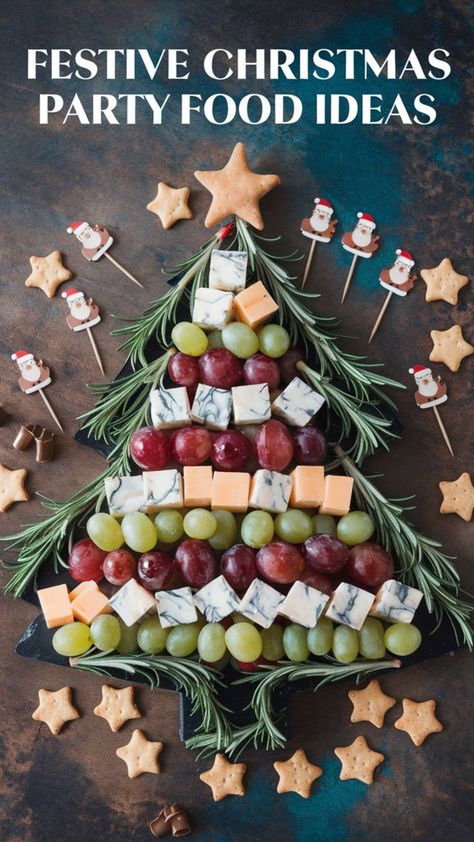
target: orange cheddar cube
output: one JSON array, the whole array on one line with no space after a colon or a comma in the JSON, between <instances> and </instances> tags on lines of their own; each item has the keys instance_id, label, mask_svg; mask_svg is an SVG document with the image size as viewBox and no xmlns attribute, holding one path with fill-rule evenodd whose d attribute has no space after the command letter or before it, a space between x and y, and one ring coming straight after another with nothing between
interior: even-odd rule
<instances>
[{"instance_id":1,"label":"orange cheddar cube","mask_svg":"<svg viewBox=\"0 0 474 842\"><path fill-rule=\"evenodd\" d=\"M278 311L278 306L261 282L259 281L241 291L234 299L233 303L235 312L238 319L253 329L269 319L272 315Z\"/></svg>"},{"instance_id":2,"label":"orange cheddar cube","mask_svg":"<svg viewBox=\"0 0 474 842\"><path fill-rule=\"evenodd\" d=\"M48 628L55 628L73 622L72 606L69 600L67 584L63 584L38 590L38 597L45 621Z\"/></svg>"},{"instance_id":3,"label":"orange cheddar cube","mask_svg":"<svg viewBox=\"0 0 474 842\"><path fill-rule=\"evenodd\" d=\"M321 466L314 466L298 465L290 475L293 479L293 485L290 497L290 506L297 508L318 508L323 503L325 482L324 481L324 468Z\"/></svg>"},{"instance_id":4,"label":"orange cheddar cube","mask_svg":"<svg viewBox=\"0 0 474 842\"><path fill-rule=\"evenodd\" d=\"M250 474L242 472L221 472L215 471L213 476L212 487L212 496L211 505L212 509L223 509L235 512L246 512L248 508L248 504L250 489Z\"/></svg>"},{"instance_id":5,"label":"orange cheddar cube","mask_svg":"<svg viewBox=\"0 0 474 842\"><path fill-rule=\"evenodd\" d=\"M211 505L212 495L212 466L186 466L183 468L184 488L184 505L187 506L207 507Z\"/></svg>"},{"instance_id":6,"label":"orange cheddar cube","mask_svg":"<svg viewBox=\"0 0 474 842\"><path fill-rule=\"evenodd\" d=\"M327 514L337 516L342 516L349 513L353 486L353 481L352 477L333 475L328 475L325 479L323 502L319 510L321 514Z\"/></svg>"},{"instance_id":7,"label":"orange cheddar cube","mask_svg":"<svg viewBox=\"0 0 474 842\"><path fill-rule=\"evenodd\" d=\"M72 611L75 619L84 623L90 624L94 618L100 614L111 613L113 609L109 606L107 597L97 588L95 589L84 589L81 594L75 598L71 604Z\"/></svg>"},{"instance_id":8,"label":"orange cheddar cube","mask_svg":"<svg viewBox=\"0 0 474 842\"><path fill-rule=\"evenodd\" d=\"M98 590L98 584L94 581L83 581L78 585L71 591L69 593L69 599L72 603L79 595L87 591Z\"/></svg>"}]
</instances>

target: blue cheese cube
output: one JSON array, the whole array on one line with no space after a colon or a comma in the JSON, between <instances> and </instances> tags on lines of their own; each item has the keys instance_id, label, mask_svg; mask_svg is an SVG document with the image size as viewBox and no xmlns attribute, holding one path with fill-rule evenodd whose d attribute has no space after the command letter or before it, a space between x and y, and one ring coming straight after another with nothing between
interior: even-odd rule
<instances>
[{"instance_id":1,"label":"blue cheese cube","mask_svg":"<svg viewBox=\"0 0 474 842\"><path fill-rule=\"evenodd\" d=\"M121 517L130 512L141 511L145 511L145 502L143 486L143 480L141 474L134 476L112 477L105 478L104 484L106 497L109 509L109 513L115 517Z\"/></svg>"},{"instance_id":2,"label":"blue cheese cube","mask_svg":"<svg viewBox=\"0 0 474 842\"><path fill-rule=\"evenodd\" d=\"M315 627L329 599L327 595L312 587L311 587L300 581L296 581L292 586L279 609L279 613L292 621L301 625L307 628L311 628Z\"/></svg>"},{"instance_id":3,"label":"blue cheese cube","mask_svg":"<svg viewBox=\"0 0 474 842\"><path fill-rule=\"evenodd\" d=\"M162 628L167 628L183 624L191 623L197 620L197 614L193 599L192 591L188 586L174 590L160 591L155 594L158 613Z\"/></svg>"},{"instance_id":4,"label":"blue cheese cube","mask_svg":"<svg viewBox=\"0 0 474 842\"><path fill-rule=\"evenodd\" d=\"M298 377L295 377L273 402L271 407L273 414L281 418L291 425L301 427L307 424L320 409L325 402L323 398L306 383Z\"/></svg>"},{"instance_id":5,"label":"blue cheese cube","mask_svg":"<svg viewBox=\"0 0 474 842\"><path fill-rule=\"evenodd\" d=\"M239 613L264 628L269 628L277 615L280 607L284 600L283 595L276 590L259 579L255 579L244 594L238 608Z\"/></svg>"},{"instance_id":6,"label":"blue cheese cube","mask_svg":"<svg viewBox=\"0 0 474 842\"><path fill-rule=\"evenodd\" d=\"M360 630L374 602L374 595L362 589L348 583L343 582L338 585L331 598L326 612L326 616L334 621L348 626L356 630Z\"/></svg>"},{"instance_id":7,"label":"blue cheese cube","mask_svg":"<svg viewBox=\"0 0 474 842\"><path fill-rule=\"evenodd\" d=\"M205 617L208 622L219 622L237 609L240 603L240 599L228 583L225 578L221 575L199 590L194 596L194 603L199 610Z\"/></svg>"},{"instance_id":8,"label":"blue cheese cube","mask_svg":"<svg viewBox=\"0 0 474 842\"><path fill-rule=\"evenodd\" d=\"M232 411L232 394L230 390L225 390L209 386L202 384L198 384L191 410L191 417L193 421L204 424L211 429L223 430L227 429L230 419Z\"/></svg>"},{"instance_id":9,"label":"blue cheese cube","mask_svg":"<svg viewBox=\"0 0 474 842\"><path fill-rule=\"evenodd\" d=\"M375 616L384 621L391 622L411 623L415 613L423 597L422 591L394 580L387 580L377 592L370 614Z\"/></svg>"},{"instance_id":10,"label":"blue cheese cube","mask_svg":"<svg viewBox=\"0 0 474 842\"><path fill-rule=\"evenodd\" d=\"M290 475L264 469L260 469L255 472L252 478L249 501L249 507L260 509L273 513L279 513L287 510L293 483L293 479Z\"/></svg>"},{"instance_id":11,"label":"blue cheese cube","mask_svg":"<svg viewBox=\"0 0 474 842\"><path fill-rule=\"evenodd\" d=\"M161 387L150 392L151 412L152 423L155 428L162 429L171 429L190 424L190 408L188 394L185 387L179 387L168 389Z\"/></svg>"},{"instance_id":12,"label":"blue cheese cube","mask_svg":"<svg viewBox=\"0 0 474 842\"><path fill-rule=\"evenodd\" d=\"M258 384L256 385L248 385L233 387L232 392L233 408L234 420L236 425L242 425L260 423L270 419L271 415L269 392L267 384Z\"/></svg>"},{"instance_id":13,"label":"blue cheese cube","mask_svg":"<svg viewBox=\"0 0 474 842\"><path fill-rule=\"evenodd\" d=\"M222 329L230 322L233 317L233 293L216 289L212 289L201 287L196 290L192 316L192 322L204 329L210 330L215 329Z\"/></svg>"},{"instance_id":14,"label":"blue cheese cube","mask_svg":"<svg viewBox=\"0 0 474 842\"><path fill-rule=\"evenodd\" d=\"M136 580L132 578L115 593L109 600L109 606L114 610L127 626L131 626L138 621L151 610L156 610L156 604L155 599L152 593L140 585Z\"/></svg>"},{"instance_id":15,"label":"blue cheese cube","mask_svg":"<svg viewBox=\"0 0 474 842\"><path fill-rule=\"evenodd\" d=\"M178 470L170 469L172 470L152 471L143 472L143 485L145 501L145 508L146 512L151 513L170 508L179 508L183 506L183 499L182 476Z\"/></svg>"},{"instance_id":16,"label":"blue cheese cube","mask_svg":"<svg viewBox=\"0 0 474 842\"><path fill-rule=\"evenodd\" d=\"M209 288L230 291L236 294L244 289L246 284L247 264L247 252L218 250L212 250L211 257L209 275Z\"/></svg>"}]
</instances>

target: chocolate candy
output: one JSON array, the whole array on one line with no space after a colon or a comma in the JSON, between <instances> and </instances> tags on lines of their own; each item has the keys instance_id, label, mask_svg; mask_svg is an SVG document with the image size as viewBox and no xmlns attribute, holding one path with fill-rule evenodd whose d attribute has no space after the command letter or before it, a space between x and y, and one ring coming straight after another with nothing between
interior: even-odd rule
<instances>
[{"instance_id":1,"label":"chocolate candy","mask_svg":"<svg viewBox=\"0 0 474 842\"><path fill-rule=\"evenodd\" d=\"M54 457L54 433L47 430L48 429L43 428L40 434L36 439L36 461L39 463L46 463L52 461Z\"/></svg>"},{"instance_id":2,"label":"chocolate candy","mask_svg":"<svg viewBox=\"0 0 474 842\"><path fill-rule=\"evenodd\" d=\"M187 815L181 806L177 804L174 804L163 808L157 817L149 823L149 827L152 833L155 837L160 838L171 832L174 837L179 837L187 835L191 832L191 829Z\"/></svg>"},{"instance_id":3,"label":"chocolate candy","mask_svg":"<svg viewBox=\"0 0 474 842\"><path fill-rule=\"evenodd\" d=\"M13 445L14 448L19 451L26 451L32 443L34 439L41 434L43 428L39 425L29 424L24 425L22 424L14 440Z\"/></svg>"}]
</instances>

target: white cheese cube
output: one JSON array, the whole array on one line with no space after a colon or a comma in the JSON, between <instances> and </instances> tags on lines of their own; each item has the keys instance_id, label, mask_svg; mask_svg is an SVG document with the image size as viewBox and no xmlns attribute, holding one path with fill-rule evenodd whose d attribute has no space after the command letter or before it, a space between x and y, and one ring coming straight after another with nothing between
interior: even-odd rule
<instances>
[{"instance_id":1,"label":"white cheese cube","mask_svg":"<svg viewBox=\"0 0 474 842\"><path fill-rule=\"evenodd\" d=\"M348 583L343 582L338 585L331 598L326 612L326 616L334 621L348 626L359 631L370 610L374 601L374 595L362 589Z\"/></svg>"},{"instance_id":2,"label":"white cheese cube","mask_svg":"<svg viewBox=\"0 0 474 842\"><path fill-rule=\"evenodd\" d=\"M104 479L105 492L110 514L116 517L121 517L128 513L138 511L144 511L145 505L142 474L134 476L114 477L108 477Z\"/></svg>"},{"instance_id":3,"label":"white cheese cube","mask_svg":"<svg viewBox=\"0 0 474 842\"><path fill-rule=\"evenodd\" d=\"M242 615L264 628L269 628L277 615L280 607L284 599L283 595L276 590L259 579L254 579L244 595L237 610Z\"/></svg>"},{"instance_id":4,"label":"white cheese cube","mask_svg":"<svg viewBox=\"0 0 474 842\"><path fill-rule=\"evenodd\" d=\"M154 427L160 429L171 429L190 424L190 408L187 390L185 387L179 387L168 389L161 387L150 392L151 412L152 422Z\"/></svg>"},{"instance_id":5,"label":"white cheese cube","mask_svg":"<svg viewBox=\"0 0 474 842\"><path fill-rule=\"evenodd\" d=\"M233 293L216 289L212 289L201 287L196 290L192 316L192 322L204 329L222 329L230 322L233 317Z\"/></svg>"},{"instance_id":6,"label":"white cheese cube","mask_svg":"<svg viewBox=\"0 0 474 842\"><path fill-rule=\"evenodd\" d=\"M182 476L178 470L171 469L169 470L143 472L143 485L145 501L145 510L150 513L170 508L179 508L183 506L183 499Z\"/></svg>"},{"instance_id":7,"label":"white cheese cube","mask_svg":"<svg viewBox=\"0 0 474 842\"><path fill-rule=\"evenodd\" d=\"M295 377L273 402L271 407L273 414L285 420L288 424L300 427L306 425L319 410L325 402L323 398L306 383L298 377Z\"/></svg>"},{"instance_id":8,"label":"white cheese cube","mask_svg":"<svg viewBox=\"0 0 474 842\"><path fill-rule=\"evenodd\" d=\"M174 626L195 622L197 619L197 613L193 601L192 591L188 586L174 590L160 591L155 594L157 605L158 614L162 628L168 628Z\"/></svg>"},{"instance_id":9,"label":"white cheese cube","mask_svg":"<svg viewBox=\"0 0 474 842\"><path fill-rule=\"evenodd\" d=\"M296 581L292 586L279 609L279 613L292 621L301 625L307 628L311 628L315 627L329 599L327 595L312 587L311 587L300 581Z\"/></svg>"},{"instance_id":10,"label":"white cheese cube","mask_svg":"<svg viewBox=\"0 0 474 842\"><path fill-rule=\"evenodd\" d=\"M232 411L232 394L230 390L225 390L209 386L202 384L198 384L191 410L191 416L192 420L203 424L212 429L223 430L227 429L230 419Z\"/></svg>"},{"instance_id":11,"label":"white cheese cube","mask_svg":"<svg viewBox=\"0 0 474 842\"><path fill-rule=\"evenodd\" d=\"M208 622L219 622L237 609L239 605L240 599L228 583L225 578L221 575L209 583L194 594L194 602L196 606L204 615Z\"/></svg>"},{"instance_id":12,"label":"white cheese cube","mask_svg":"<svg viewBox=\"0 0 474 842\"><path fill-rule=\"evenodd\" d=\"M109 601L109 604L128 627L139 621L146 614L156 606L155 599L152 593L140 585L136 580L132 578L115 593Z\"/></svg>"},{"instance_id":13,"label":"white cheese cube","mask_svg":"<svg viewBox=\"0 0 474 842\"><path fill-rule=\"evenodd\" d=\"M231 251L219 250L212 250L211 257L209 275L209 288L214 289L230 291L234 293L238 293L244 289L246 284L247 262L247 252Z\"/></svg>"},{"instance_id":14,"label":"white cheese cube","mask_svg":"<svg viewBox=\"0 0 474 842\"><path fill-rule=\"evenodd\" d=\"M415 613L423 597L422 591L394 580L388 580L381 586L376 595L370 614L375 616L382 620L389 622L394 622L411 623Z\"/></svg>"},{"instance_id":15,"label":"white cheese cube","mask_svg":"<svg viewBox=\"0 0 474 842\"><path fill-rule=\"evenodd\" d=\"M271 413L268 384L258 384L256 385L248 385L233 387L232 391L233 409L235 425L253 424L262 422L270 419Z\"/></svg>"},{"instance_id":16,"label":"white cheese cube","mask_svg":"<svg viewBox=\"0 0 474 842\"><path fill-rule=\"evenodd\" d=\"M293 479L290 475L264 469L260 469L255 472L252 478L249 501L249 506L273 513L285 512L287 510L293 483Z\"/></svg>"}]
</instances>

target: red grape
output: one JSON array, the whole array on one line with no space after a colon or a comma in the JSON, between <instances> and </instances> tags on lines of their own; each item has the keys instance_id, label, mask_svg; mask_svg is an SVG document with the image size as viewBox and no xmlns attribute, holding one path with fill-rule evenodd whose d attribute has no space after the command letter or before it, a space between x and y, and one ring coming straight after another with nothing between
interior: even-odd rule
<instances>
[{"instance_id":1,"label":"red grape","mask_svg":"<svg viewBox=\"0 0 474 842\"><path fill-rule=\"evenodd\" d=\"M229 584L237 593L243 593L257 576L257 570L255 562L256 551L250 547L244 544L236 544L224 552L221 558L221 569L222 573Z\"/></svg>"},{"instance_id":2,"label":"red grape","mask_svg":"<svg viewBox=\"0 0 474 842\"><path fill-rule=\"evenodd\" d=\"M346 563L348 558L348 547L344 543L334 536L322 534L318 534L309 538L304 542L303 549L303 554L308 565L320 573L328 574L330 575L336 573L342 569Z\"/></svg>"},{"instance_id":3,"label":"red grape","mask_svg":"<svg viewBox=\"0 0 474 842\"><path fill-rule=\"evenodd\" d=\"M237 471L241 469L249 459L252 452L252 446L250 441L242 432L235 430L229 430L217 435L213 440L210 454L210 458L213 464L218 470L225 471Z\"/></svg>"},{"instance_id":4,"label":"red grape","mask_svg":"<svg viewBox=\"0 0 474 842\"><path fill-rule=\"evenodd\" d=\"M146 470L160 470L166 467L169 457L169 448L168 441L163 432L152 427L144 427L134 432L131 437L130 442L130 453L135 463L140 467Z\"/></svg>"},{"instance_id":5,"label":"red grape","mask_svg":"<svg viewBox=\"0 0 474 842\"><path fill-rule=\"evenodd\" d=\"M173 556L161 551L151 551L141 555L138 561L138 566L137 570L139 583L147 589L153 591L160 590L166 588L170 585L173 576L175 564Z\"/></svg>"},{"instance_id":6,"label":"red grape","mask_svg":"<svg viewBox=\"0 0 474 842\"><path fill-rule=\"evenodd\" d=\"M312 425L307 425L297 430L294 435L295 449L295 460L298 464L307 465L322 465L326 456L327 442L325 435L319 429Z\"/></svg>"},{"instance_id":7,"label":"red grape","mask_svg":"<svg viewBox=\"0 0 474 842\"><path fill-rule=\"evenodd\" d=\"M217 576L217 562L213 551L206 541L198 539L189 539L182 542L178 547L176 553L176 566L181 579L187 585L194 588L201 588Z\"/></svg>"},{"instance_id":8,"label":"red grape","mask_svg":"<svg viewBox=\"0 0 474 842\"><path fill-rule=\"evenodd\" d=\"M261 576L273 583L282 584L292 583L299 578L304 568L304 561L302 556L295 546L282 541L277 541L268 544L257 552L256 559L256 563L257 569Z\"/></svg>"},{"instance_id":9,"label":"red grape","mask_svg":"<svg viewBox=\"0 0 474 842\"><path fill-rule=\"evenodd\" d=\"M197 427L185 427L177 431L170 441L171 450L171 454L174 460L183 465L191 466L200 465L208 459L210 454L212 439L207 429Z\"/></svg>"},{"instance_id":10,"label":"red grape","mask_svg":"<svg viewBox=\"0 0 474 842\"><path fill-rule=\"evenodd\" d=\"M265 469L275 471L281 471L285 469L291 461L293 457L294 445L293 440L286 426L280 421L271 419L260 426L255 436L254 442L256 448L257 458L260 466Z\"/></svg>"},{"instance_id":11,"label":"red grape","mask_svg":"<svg viewBox=\"0 0 474 842\"><path fill-rule=\"evenodd\" d=\"M242 368L241 363L237 357L231 352L225 348L217 347L207 351L199 358L198 362L201 381L208 386L225 389L229 389L240 384L242 379Z\"/></svg>"},{"instance_id":12,"label":"red grape","mask_svg":"<svg viewBox=\"0 0 474 842\"><path fill-rule=\"evenodd\" d=\"M245 361L243 368L243 382L249 385L267 383L270 390L276 389L280 382L280 370L276 360L262 353L257 353Z\"/></svg>"},{"instance_id":13,"label":"red grape","mask_svg":"<svg viewBox=\"0 0 474 842\"><path fill-rule=\"evenodd\" d=\"M295 367L297 362L304 360L303 352L298 348L292 345L288 350L279 360L280 373L284 384L288 385L294 377L299 376L298 369Z\"/></svg>"},{"instance_id":14,"label":"red grape","mask_svg":"<svg viewBox=\"0 0 474 842\"><path fill-rule=\"evenodd\" d=\"M196 384L199 379L199 369L197 359L179 351L172 355L168 363L168 372L169 376L173 382L181 386L190 387Z\"/></svg>"},{"instance_id":15,"label":"red grape","mask_svg":"<svg viewBox=\"0 0 474 842\"><path fill-rule=\"evenodd\" d=\"M108 553L105 558L103 564L103 574L106 580L112 584L119 586L123 585L135 576L137 564L135 558L130 551L122 548Z\"/></svg>"},{"instance_id":16,"label":"red grape","mask_svg":"<svg viewBox=\"0 0 474 842\"><path fill-rule=\"evenodd\" d=\"M329 577L325 574L319 573L309 566L307 565L301 574L298 578L305 584L316 589L329 596L330 596L335 588L335 586Z\"/></svg>"},{"instance_id":17,"label":"red grape","mask_svg":"<svg viewBox=\"0 0 474 842\"><path fill-rule=\"evenodd\" d=\"M351 582L364 588L377 589L387 580L393 578L394 572L394 564L391 557L384 548L377 544L372 542L364 542L355 546L350 550L347 565L347 575Z\"/></svg>"},{"instance_id":18,"label":"red grape","mask_svg":"<svg viewBox=\"0 0 474 842\"><path fill-rule=\"evenodd\" d=\"M103 564L107 554L98 547L89 538L85 538L73 544L68 560L68 571L72 578L77 581L100 581L103 577Z\"/></svg>"}]
</instances>

